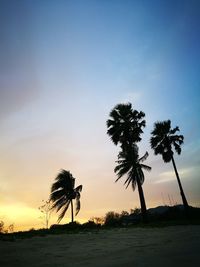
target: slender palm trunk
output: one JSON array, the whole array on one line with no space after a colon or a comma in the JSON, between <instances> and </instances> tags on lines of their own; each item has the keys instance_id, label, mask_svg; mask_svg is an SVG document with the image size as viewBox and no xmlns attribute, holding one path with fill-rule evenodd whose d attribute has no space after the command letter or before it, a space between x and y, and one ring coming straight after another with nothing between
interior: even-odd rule
<instances>
[{"instance_id":1,"label":"slender palm trunk","mask_svg":"<svg viewBox=\"0 0 200 267\"><path fill-rule=\"evenodd\" d=\"M173 156L172 157L172 161L175 172L177 179L180 191L180 192L182 199L185 210L188 211L188 207L189 207L188 203L183 190L179 176L175 163Z\"/></svg>"},{"instance_id":2,"label":"slender palm trunk","mask_svg":"<svg viewBox=\"0 0 200 267\"><path fill-rule=\"evenodd\" d=\"M141 209L143 222L147 222L147 213L145 200L143 191L141 183L139 179L137 177L137 185L139 194Z\"/></svg>"},{"instance_id":3,"label":"slender palm trunk","mask_svg":"<svg viewBox=\"0 0 200 267\"><path fill-rule=\"evenodd\" d=\"M71 222L73 223L74 222L74 218L73 207L73 200L70 201L71 205Z\"/></svg>"}]
</instances>

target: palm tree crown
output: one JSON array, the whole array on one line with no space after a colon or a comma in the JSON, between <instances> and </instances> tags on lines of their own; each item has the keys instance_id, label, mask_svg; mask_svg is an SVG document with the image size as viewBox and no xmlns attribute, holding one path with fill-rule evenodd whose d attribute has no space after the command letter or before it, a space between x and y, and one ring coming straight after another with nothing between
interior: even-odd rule
<instances>
[{"instance_id":1,"label":"palm tree crown","mask_svg":"<svg viewBox=\"0 0 200 267\"><path fill-rule=\"evenodd\" d=\"M117 182L122 176L127 175L127 177L124 183L127 188L131 183L133 191L135 190L137 184L141 207L142 217L144 222L148 221L147 220L147 216L145 199L142 187L142 185L144 181L144 176L143 169L150 171L151 167L148 166L143 164L143 161L148 157L148 153L146 152L144 156L140 158L139 159L138 148L136 144L131 144L133 145L128 147L120 152L119 153L117 162L118 164L114 170L118 177L116 181Z\"/></svg>"},{"instance_id":2,"label":"palm tree crown","mask_svg":"<svg viewBox=\"0 0 200 267\"><path fill-rule=\"evenodd\" d=\"M51 190L50 200L52 201L53 205L52 204L52 209L56 209L56 212L61 211L59 216L58 218L58 222L60 222L63 218L69 206L71 203L72 221L73 223L73 200L76 200L76 214L74 215L77 215L80 209L80 193L82 190L82 185L80 185L75 188L75 179L70 172L65 170L61 170L61 172L56 176L55 181L52 185Z\"/></svg>"},{"instance_id":3,"label":"palm tree crown","mask_svg":"<svg viewBox=\"0 0 200 267\"><path fill-rule=\"evenodd\" d=\"M144 153L146 154L140 158L139 159L138 148L135 144L130 147L129 148L128 150L119 152L118 159L116 162L118 163L114 170L118 177L116 181L117 182L122 176L127 175L127 178L124 183L125 184L127 188L131 182L133 191L134 191L138 182L142 185L144 181L144 176L143 169L148 171L152 170L150 169L152 168L142 163L143 161L147 159L148 155L148 152Z\"/></svg>"},{"instance_id":4,"label":"palm tree crown","mask_svg":"<svg viewBox=\"0 0 200 267\"><path fill-rule=\"evenodd\" d=\"M172 121L168 120L166 121L160 122L156 122L154 126L154 130L151 132L152 136L150 140L151 148L155 150L154 151L155 155L160 154L162 155L164 162L170 162L174 153L173 152L172 147L174 147L176 152L181 155L181 146L183 143L184 138L183 135L179 135L175 134L178 130L179 132L179 127L176 126L175 128L171 129L171 122Z\"/></svg>"},{"instance_id":5,"label":"palm tree crown","mask_svg":"<svg viewBox=\"0 0 200 267\"><path fill-rule=\"evenodd\" d=\"M138 112L137 110L133 110L132 107L131 103L126 103L128 104L120 104L116 105L110 113L110 117L107 121L107 129L108 127L107 133L111 138L111 139L116 146L119 142L121 145L122 149L132 144L133 143L141 141L140 135L143 133L142 128L145 127L146 122L143 118L145 117L145 115L142 111Z\"/></svg>"}]
</instances>

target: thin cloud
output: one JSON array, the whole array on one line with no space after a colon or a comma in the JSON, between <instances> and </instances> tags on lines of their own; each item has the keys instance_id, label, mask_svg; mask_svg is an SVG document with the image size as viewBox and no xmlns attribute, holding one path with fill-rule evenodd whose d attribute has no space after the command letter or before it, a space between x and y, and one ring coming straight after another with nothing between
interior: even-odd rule
<instances>
[{"instance_id":1,"label":"thin cloud","mask_svg":"<svg viewBox=\"0 0 200 267\"><path fill-rule=\"evenodd\" d=\"M176 180L175 172L173 171L166 171L168 172L163 172L159 174L159 179L154 182L156 184L162 183L171 182L175 180ZM193 172L195 172L196 167L191 168L190 166L190 168L180 169L179 172L179 176L180 174L181 178L185 178L189 177L189 173L190 174Z\"/></svg>"}]
</instances>

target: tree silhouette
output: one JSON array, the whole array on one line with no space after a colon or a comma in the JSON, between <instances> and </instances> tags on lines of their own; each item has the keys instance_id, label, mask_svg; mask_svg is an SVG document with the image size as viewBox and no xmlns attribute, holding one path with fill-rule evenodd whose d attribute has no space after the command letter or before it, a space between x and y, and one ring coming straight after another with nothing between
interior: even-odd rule
<instances>
[{"instance_id":1,"label":"tree silhouette","mask_svg":"<svg viewBox=\"0 0 200 267\"><path fill-rule=\"evenodd\" d=\"M139 113L137 110L133 110L132 107L131 103L126 103L128 104L119 104L114 107L111 111L109 115L110 117L107 121L107 129L108 127L107 133L110 137L114 144L116 145L120 144L120 145L123 150L125 149L134 143L141 141L141 137L140 136L143 132L142 128L144 128L147 122L143 119L145 116L144 112L140 111Z\"/></svg>"},{"instance_id":2,"label":"tree silhouette","mask_svg":"<svg viewBox=\"0 0 200 267\"><path fill-rule=\"evenodd\" d=\"M140 158L139 159L138 148L136 145L132 145L126 150L119 153L117 162L118 164L115 168L114 170L118 177L116 181L117 182L122 176L127 175L127 177L124 183L126 186L126 188L131 184L133 191L135 190L136 186L138 187L138 191L140 200L142 216L144 221L148 220L147 219L146 207L144 195L142 187L145 178L144 176L143 169L148 171L152 170L150 169L152 168L142 163L148 158L148 154L146 151L145 155Z\"/></svg>"},{"instance_id":3,"label":"tree silhouette","mask_svg":"<svg viewBox=\"0 0 200 267\"><path fill-rule=\"evenodd\" d=\"M49 228L49 223L51 215L52 207L52 205L51 200L47 200L47 201L42 200L43 204L38 208L42 214L42 216L40 216L40 219L44 220L45 222L44 224L47 229Z\"/></svg>"},{"instance_id":4,"label":"tree silhouette","mask_svg":"<svg viewBox=\"0 0 200 267\"><path fill-rule=\"evenodd\" d=\"M183 143L184 138L183 135L177 135L176 132L179 131L179 127L171 128L171 121L169 120L165 120L167 121L157 122L154 125L154 129L151 133L152 136L150 140L151 147L154 151L155 155L160 154L162 155L163 161L167 163L171 161L173 161L172 162L177 179L183 203L185 210L188 210L188 203L183 190L179 176L174 159L174 153L172 149L173 147L179 156L181 153L181 146Z\"/></svg>"},{"instance_id":5,"label":"tree silhouette","mask_svg":"<svg viewBox=\"0 0 200 267\"><path fill-rule=\"evenodd\" d=\"M147 166L140 163L147 158L148 154L147 152L143 157L139 159L138 151L137 142L141 141L141 137L139 136L143 133L143 129L147 123L144 119L145 113L141 111L133 110L130 102L126 104L118 104L111 110L109 119L107 121L107 133L115 145L119 144L121 148L121 152L119 152L117 163L118 163L114 171L117 173L118 178L116 181L126 174L128 177L124 184L130 185L130 182L134 191L136 184L138 187L139 195L140 199L142 215L144 220L146 220L146 207L144 195L142 188L142 185L144 181L144 175L142 169L146 168L146 169L150 170L151 168Z\"/></svg>"},{"instance_id":6,"label":"tree silhouette","mask_svg":"<svg viewBox=\"0 0 200 267\"><path fill-rule=\"evenodd\" d=\"M75 215L77 215L80 209L80 193L82 190L82 185L79 185L79 186L75 188L75 179L70 172L65 170L61 170L61 172L59 173L55 179L56 181L52 184L50 198L53 204L52 205L52 209L56 209L56 212L61 211L59 216L58 219L58 223L62 220L70 204L71 204L71 222L74 222L73 200L76 200L76 211Z\"/></svg>"}]
</instances>

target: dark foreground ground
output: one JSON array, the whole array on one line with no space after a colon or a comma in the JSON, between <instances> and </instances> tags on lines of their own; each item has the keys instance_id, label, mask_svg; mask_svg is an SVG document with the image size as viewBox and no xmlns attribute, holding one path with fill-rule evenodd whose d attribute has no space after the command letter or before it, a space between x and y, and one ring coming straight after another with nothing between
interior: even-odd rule
<instances>
[{"instance_id":1,"label":"dark foreground ground","mask_svg":"<svg viewBox=\"0 0 200 267\"><path fill-rule=\"evenodd\" d=\"M172 226L161 228L117 228L110 230L103 230L91 232L90 231L71 234L49 235L41 237L35 237L23 239L16 239L13 241L0 241L0 266L4 267L29 267L52 266L50 267L63 266L73 267L80 266L104 266L102 267L119 266L125 267L132 266L136 267L139 266L157 267L155 266L169 267L200 266L200 225L188 225L184 226Z\"/></svg>"}]
</instances>

